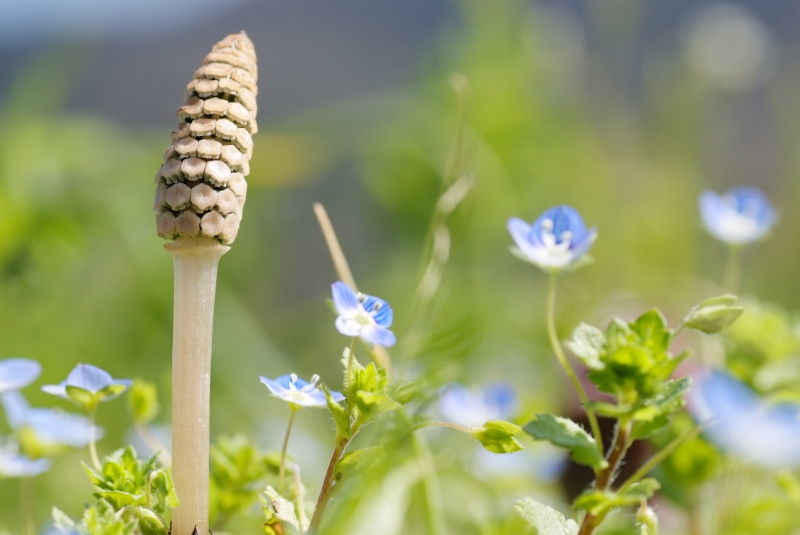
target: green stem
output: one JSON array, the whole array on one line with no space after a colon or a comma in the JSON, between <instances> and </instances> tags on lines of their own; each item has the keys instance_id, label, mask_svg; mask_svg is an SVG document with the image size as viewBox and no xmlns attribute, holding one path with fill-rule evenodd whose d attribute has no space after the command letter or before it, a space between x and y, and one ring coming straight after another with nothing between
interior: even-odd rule
<instances>
[{"instance_id":1,"label":"green stem","mask_svg":"<svg viewBox=\"0 0 800 535\"><path fill-rule=\"evenodd\" d=\"M298 409L290 405L290 410L291 412L286 431L282 447L279 468L279 493L282 497L284 494L284 488L285 461L289 440L295 416Z\"/></svg>"},{"instance_id":2,"label":"green stem","mask_svg":"<svg viewBox=\"0 0 800 535\"><path fill-rule=\"evenodd\" d=\"M623 492L646 475L663 461L681 445L685 442L695 437L705 430L709 424L705 424L691 428L675 439L669 444L654 455L646 462L633 474L624 483L620 488L618 492Z\"/></svg>"},{"instance_id":3,"label":"green stem","mask_svg":"<svg viewBox=\"0 0 800 535\"><path fill-rule=\"evenodd\" d=\"M734 294L737 294L739 290L741 282L741 260L742 246L738 245L730 245L726 264L723 277L723 285L725 289Z\"/></svg>"},{"instance_id":4,"label":"green stem","mask_svg":"<svg viewBox=\"0 0 800 535\"><path fill-rule=\"evenodd\" d=\"M102 468L97 452L96 445L96 408L94 408L89 411L90 425L89 449L90 453L91 461L96 471L101 472Z\"/></svg>"},{"instance_id":5,"label":"green stem","mask_svg":"<svg viewBox=\"0 0 800 535\"><path fill-rule=\"evenodd\" d=\"M144 497L145 503L145 508L150 509L151 507L151 491L152 479L153 475L160 470L152 470L146 475L145 486L145 493Z\"/></svg>"},{"instance_id":6,"label":"green stem","mask_svg":"<svg viewBox=\"0 0 800 535\"><path fill-rule=\"evenodd\" d=\"M346 382L345 387L349 396L346 397L350 398L349 393L351 388L353 384L352 372L352 368L354 360L354 352L357 339L356 337L353 337L349 349L349 353L347 361L345 378Z\"/></svg>"},{"instance_id":7,"label":"green stem","mask_svg":"<svg viewBox=\"0 0 800 535\"><path fill-rule=\"evenodd\" d=\"M36 535L34 507L34 496L33 479L29 475L21 478L22 530L22 535Z\"/></svg>"},{"instance_id":8,"label":"green stem","mask_svg":"<svg viewBox=\"0 0 800 535\"><path fill-rule=\"evenodd\" d=\"M450 422L442 421L430 421L414 425L407 429L403 436L421 429L431 427L445 427L454 429L462 431L471 434L473 430L469 427L464 426Z\"/></svg>"},{"instance_id":9,"label":"green stem","mask_svg":"<svg viewBox=\"0 0 800 535\"><path fill-rule=\"evenodd\" d=\"M597 418L594 411L590 408L588 396L584 388L566 357L557 333L555 323L555 310L557 283L557 274L554 270L550 277L547 305L547 329L550 342L553 350L559 362L571 381L579 397L587 416L599 453L604 454L603 447L602 436Z\"/></svg>"},{"instance_id":10,"label":"green stem","mask_svg":"<svg viewBox=\"0 0 800 535\"><path fill-rule=\"evenodd\" d=\"M334 484L335 472L336 467L344 453L348 442L347 438L338 439L330 460L319 496L317 501L308 532L315 535L318 532L325 510L330 499L330 494Z\"/></svg>"}]
</instances>

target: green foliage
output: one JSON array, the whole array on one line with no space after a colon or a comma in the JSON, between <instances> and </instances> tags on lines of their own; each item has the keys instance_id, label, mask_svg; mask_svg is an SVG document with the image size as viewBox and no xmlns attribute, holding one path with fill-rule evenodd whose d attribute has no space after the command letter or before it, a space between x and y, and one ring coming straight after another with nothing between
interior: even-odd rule
<instances>
[{"instance_id":1,"label":"green foliage","mask_svg":"<svg viewBox=\"0 0 800 535\"><path fill-rule=\"evenodd\" d=\"M524 431L537 440L546 440L557 446L570 450L572 458L576 462L589 466L596 470L602 469L607 466L607 462L597 446L595 439L576 423L569 419L549 414L537 414L535 419L523 426Z\"/></svg>"},{"instance_id":2,"label":"green foliage","mask_svg":"<svg viewBox=\"0 0 800 535\"><path fill-rule=\"evenodd\" d=\"M639 529L639 533L636 535L658 535L658 525L657 518L653 509L646 505L644 501L637 512L636 518Z\"/></svg>"},{"instance_id":3,"label":"green foliage","mask_svg":"<svg viewBox=\"0 0 800 535\"><path fill-rule=\"evenodd\" d=\"M134 422L141 424L146 424L152 421L157 415L160 409L157 397L157 389L154 383L153 383L138 378L133 381L128 394L128 409Z\"/></svg>"},{"instance_id":4,"label":"green foliage","mask_svg":"<svg viewBox=\"0 0 800 535\"><path fill-rule=\"evenodd\" d=\"M340 435L349 437L351 433L377 418L384 413L398 408L402 405L392 398L393 389L389 386L386 371L372 363L366 366L361 365L351 353L349 348L344 351L342 361L347 378L345 392L348 416L351 429L344 435L344 430L340 430L345 424L340 410L332 406L329 398L329 408L337 424L337 431ZM399 393L402 399L409 396L414 390Z\"/></svg>"},{"instance_id":5,"label":"green foliage","mask_svg":"<svg viewBox=\"0 0 800 535\"><path fill-rule=\"evenodd\" d=\"M138 458L133 447L129 446L114 452L104 459L102 469L99 474L84 464L84 468L94 487L96 497L105 501L117 510L132 506L143 506L151 509L158 513L164 513L167 508L177 507L178 503L169 468L157 467L157 455L145 461Z\"/></svg>"},{"instance_id":6,"label":"green foliage","mask_svg":"<svg viewBox=\"0 0 800 535\"><path fill-rule=\"evenodd\" d=\"M53 508L52 514L55 526L64 533L76 533L80 535L133 535L139 526L136 518L117 515L112 505L102 499L85 509L80 521L75 522L57 508Z\"/></svg>"},{"instance_id":7,"label":"green foliage","mask_svg":"<svg viewBox=\"0 0 800 535\"><path fill-rule=\"evenodd\" d=\"M264 492L269 501L262 499L262 509L266 515L265 533L269 535L275 534L280 535L282 532L282 522L286 522L302 533L308 530L308 522L305 517L295 506L292 502L284 498L271 486L268 486Z\"/></svg>"},{"instance_id":8,"label":"green foliage","mask_svg":"<svg viewBox=\"0 0 800 535\"><path fill-rule=\"evenodd\" d=\"M736 306L737 298L735 295L728 294L704 300L694 307L689 313L684 320L686 327L710 334L718 333L728 328L735 323L745 310L741 306Z\"/></svg>"},{"instance_id":9,"label":"green foliage","mask_svg":"<svg viewBox=\"0 0 800 535\"><path fill-rule=\"evenodd\" d=\"M565 518L563 514L550 507L540 503L530 498L526 498L517 502L517 509L522 517L537 531L533 532L537 535L577 535L579 528L578 524L574 520Z\"/></svg>"},{"instance_id":10,"label":"green foliage","mask_svg":"<svg viewBox=\"0 0 800 535\"><path fill-rule=\"evenodd\" d=\"M601 520L613 509L630 505L637 505L649 499L660 487L659 482L652 478L645 478L618 492L607 490L589 490L577 497L573 505L577 509L584 510Z\"/></svg>"},{"instance_id":11,"label":"green foliage","mask_svg":"<svg viewBox=\"0 0 800 535\"><path fill-rule=\"evenodd\" d=\"M235 514L248 509L255 502L265 486L267 476L278 474L279 456L275 454L267 454L262 452L243 435L220 436L210 448L210 477L211 481L210 492L210 512L213 522L220 518L227 518Z\"/></svg>"},{"instance_id":12,"label":"green foliage","mask_svg":"<svg viewBox=\"0 0 800 535\"><path fill-rule=\"evenodd\" d=\"M506 421L495 420L487 422L482 426L473 428L472 433L485 449L494 453L510 453L524 449L522 445L514 438L522 431L521 427Z\"/></svg>"}]
</instances>

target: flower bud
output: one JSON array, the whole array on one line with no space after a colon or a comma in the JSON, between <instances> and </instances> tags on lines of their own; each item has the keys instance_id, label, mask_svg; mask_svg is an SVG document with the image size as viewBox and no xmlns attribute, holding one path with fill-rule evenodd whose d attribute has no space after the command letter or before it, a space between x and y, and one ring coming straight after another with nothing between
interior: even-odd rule
<instances>
[{"instance_id":1,"label":"flower bud","mask_svg":"<svg viewBox=\"0 0 800 535\"><path fill-rule=\"evenodd\" d=\"M712 334L720 332L728 328L740 317L743 312L743 308L736 305L737 297L733 295L728 294L721 296L708 299L700 303L693 308L684 320L684 324L688 327L708 334Z\"/></svg>"}]
</instances>

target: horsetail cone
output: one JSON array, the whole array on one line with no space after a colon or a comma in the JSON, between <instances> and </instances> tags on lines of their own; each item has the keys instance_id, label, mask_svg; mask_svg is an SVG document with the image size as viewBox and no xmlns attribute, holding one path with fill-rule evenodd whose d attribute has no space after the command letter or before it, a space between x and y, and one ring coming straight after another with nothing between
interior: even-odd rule
<instances>
[{"instance_id":1,"label":"horsetail cone","mask_svg":"<svg viewBox=\"0 0 800 535\"><path fill-rule=\"evenodd\" d=\"M251 135L256 132L256 61L253 45L244 32L227 37L215 45L187 87L187 100L177 113L181 123L173 134L173 141L164 156L164 163L156 176L157 235L172 241L164 245L173 258L174 274L174 300L172 366L172 474L179 502L172 515L172 535L205 534L209 532L209 483L210 401L212 339L217 270L220 258L228 251L238 232L247 188L245 180L253 147Z\"/></svg>"},{"instance_id":2,"label":"horsetail cone","mask_svg":"<svg viewBox=\"0 0 800 535\"><path fill-rule=\"evenodd\" d=\"M208 237L224 244L232 244L238 232L247 190L245 178L249 173L249 163L253 147L252 135L257 132L256 114L257 70L255 51L251 40L243 32L230 35L215 45L187 87L186 100L177 113L181 122L172 135L172 142L164 154L164 162L155 177L156 186L155 203L157 235L166 239Z\"/></svg>"}]
</instances>

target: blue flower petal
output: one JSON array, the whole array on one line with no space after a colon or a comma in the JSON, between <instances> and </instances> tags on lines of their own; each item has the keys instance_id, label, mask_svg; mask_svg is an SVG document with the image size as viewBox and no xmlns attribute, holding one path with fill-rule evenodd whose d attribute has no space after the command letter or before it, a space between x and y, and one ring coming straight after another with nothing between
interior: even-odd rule
<instances>
[{"instance_id":1,"label":"blue flower petal","mask_svg":"<svg viewBox=\"0 0 800 535\"><path fill-rule=\"evenodd\" d=\"M367 295L364 300L363 306L366 311L371 314L379 326L387 328L391 326L393 319L393 313L392 309L386 301L376 297Z\"/></svg>"},{"instance_id":2,"label":"blue flower petal","mask_svg":"<svg viewBox=\"0 0 800 535\"><path fill-rule=\"evenodd\" d=\"M50 459L31 459L23 455L15 454L4 450L0 450L0 477L11 477L15 478L28 477L33 477L47 471L51 465Z\"/></svg>"},{"instance_id":3,"label":"blue flower petal","mask_svg":"<svg viewBox=\"0 0 800 535\"><path fill-rule=\"evenodd\" d=\"M261 376L259 378L262 383L269 389L272 394L283 399L284 394L289 388L290 376L286 375L274 380Z\"/></svg>"},{"instance_id":4,"label":"blue flower petal","mask_svg":"<svg viewBox=\"0 0 800 535\"><path fill-rule=\"evenodd\" d=\"M92 393L96 393L112 384L113 378L106 371L89 364L80 364L71 371L66 380L66 386L71 386L80 388L88 391Z\"/></svg>"},{"instance_id":5,"label":"blue flower petal","mask_svg":"<svg viewBox=\"0 0 800 535\"><path fill-rule=\"evenodd\" d=\"M336 281L332 286L332 294L335 307L339 314L357 311L360 305L356 294L353 289L346 284L340 281Z\"/></svg>"},{"instance_id":6,"label":"blue flower petal","mask_svg":"<svg viewBox=\"0 0 800 535\"><path fill-rule=\"evenodd\" d=\"M69 399L66 389L66 382L63 382L57 385L45 385L41 387L42 391L47 393L61 397L65 399Z\"/></svg>"},{"instance_id":7,"label":"blue flower petal","mask_svg":"<svg viewBox=\"0 0 800 535\"><path fill-rule=\"evenodd\" d=\"M396 336L389 330L377 325L366 325L361 330L361 338L370 343L385 347L392 347L396 342Z\"/></svg>"},{"instance_id":8,"label":"blue flower petal","mask_svg":"<svg viewBox=\"0 0 800 535\"><path fill-rule=\"evenodd\" d=\"M507 221L507 228L517 246L522 250L532 244L535 245L541 245L541 243L536 235L532 234L532 226L519 218L513 217Z\"/></svg>"},{"instance_id":9,"label":"blue flower petal","mask_svg":"<svg viewBox=\"0 0 800 535\"><path fill-rule=\"evenodd\" d=\"M323 391L316 389L306 394L305 401L299 402L300 405L311 407L323 407L327 406L327 401Z\"/></svg>"},{"instance_id":10,"label":"blue flower petal","mask_svg":"<svg viewBox=\"0 0 800 535\"><path fill-rule=\"evenodd\" d=\"M356 321L350 318L339 316L335 321L335 326L338 331L342 334L348 336L359 336L361 333L362 327L363 326Z\"/></svg>"},{"instance_id":11,"label":"blue flower petal","mask_svg":"<svg viewBox=\"0 0 800 535\"><path fill-rule=\"evenodd\" d=\"M344 395L337 391L330 391L331 398L337 403L345 400L345 396Z\"/></svg>"},{"instance_id":12,"label":"blue flower petal","mask_svg":"<svg viewBox=\"0 0 800 535\"><path fill-rule=\"evenodd\" d=\"M44 445L51 446L63 445L78 448L85 447L90 442L92 424L90 420L83 416L53 409L41 408L31 408L24 396L18 392L5 392L0 397L10 425L15 432L24 428L31 432L36 440ZM102 428L95 427L95 439L100 439L104 434Z\"/></svg>"},{"instance_id":13,"label":"blue flower petal","mask_svg":"<svg viewBox=\"0 0 800 535\"><path fill-rule=\"evenodd\" d=\"M578 211L571 207L566 205L561 205L549 209L542 214L534 223L532 230L532 234L540 239L543 231L543 223L546 219L552 221L553 227L551 231L555 238L556 243L561 243L563 232L571 232L573 242L582 240L586 232L585 224Z\"/></svg>"},{"instance_id":14,"label":"blue flower petal","mask_svg":"<svg viewBox=\"0 0 800 535\"><path fill-rule=\"evenodd\" d=\"M0 398L8 423L12 430L19 430L25 423L29 412L31 408L24 396L20 393L16 391L9 391L0 394Z\"/></svg>"},{"instance_id":15,"label":"blue flower petal","mask_svg":"<svg viewBox=\"0 0 800 535\"><path fill-rule=\"evenodd\" d=\"M36 379L41 374L41 367L39 363L33 360L17 358L11 358L0 361L0 392L19 389L28 385Z\"/></svg>"},{"instance_id":16,"label":"blue flower petal","mask_svg":"<svg viewBox=\"0 0 800 535\"><path fill-rule=\"evenodd\" d=\"M570 249L573 255L574 259L573 261L578 259L588 252L594 243L597 237L597 232L596 227L592 227L584 236L581 240L572 242Z\"/></svg>"}]
</instances>

